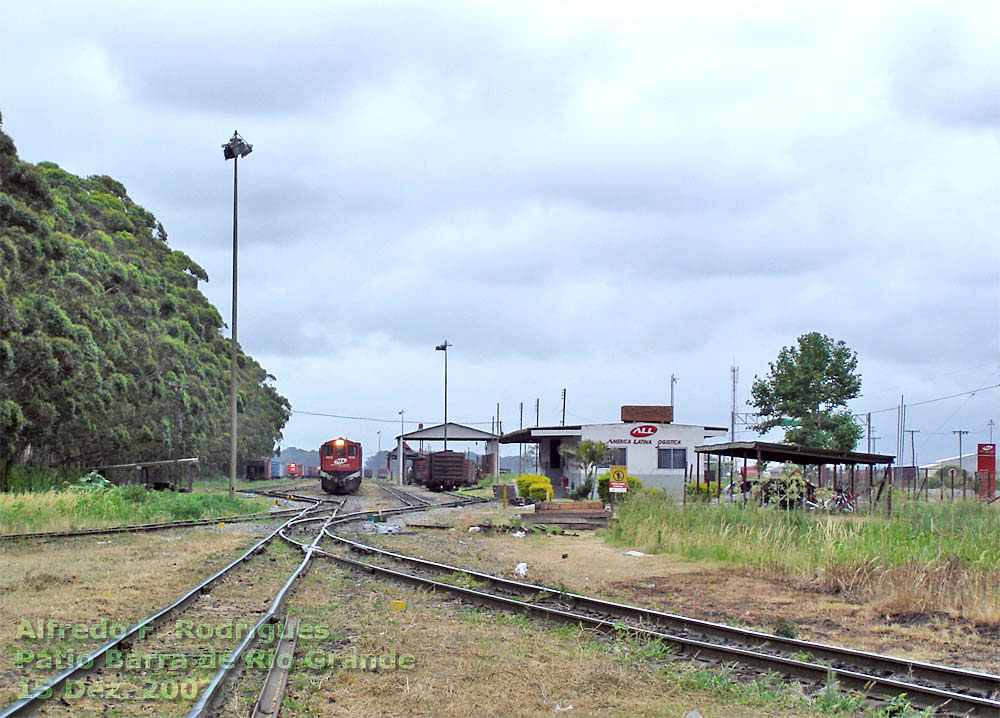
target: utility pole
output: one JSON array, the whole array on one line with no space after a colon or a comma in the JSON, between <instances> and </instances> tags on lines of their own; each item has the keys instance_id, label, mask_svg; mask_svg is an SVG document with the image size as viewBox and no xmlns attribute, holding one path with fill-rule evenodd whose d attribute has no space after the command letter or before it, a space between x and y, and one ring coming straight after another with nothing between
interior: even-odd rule
<instances>
[{"instance_id":1,"label":"utility pole","mask_svg":"<svg viewBox=\"0 0 1000 718\"><path fill-rule=\"evenodd\" d=\"M867 451L868 453L872 453L872 445L871 422L871 412L867 412L866 419Z\"/></svg>"},{"instance_id":2,"label":"utility pole","mask_svg":"<svg viewBox=\"0 0 1000 718\"><path fill-rule=\"evenodd\" d=\"M905 405L904 396L901 395L900 403L897 414L897 446L896 455L902 459L905 451Z\"/></svg>"},{"instance_id":3,"label":"utility pole","mask_svg":"<svg viewBox=\"0 0 1000 718\"><path fill-rule=\"evenodd\" d=\"M496 432L497 436L502 436L502 428L500 420L500 405L498 401L496 408ZM495 467L494 476L499 477L500 471L499 440L496 444Z\"/></svg>"},{"instance_id":4,"label":"utility pole","mask_svg":"<svg viewBox=\"0 0 1000 718\"><path fill-rule=\"evenodd\" d=\"M967 430L953 430L952 433L958 435L959 451L959 469L962 470L962 461L963 457L962 446L962 436L970 432Z\"/></svg>"},{"instance_id":5,"label":"utility pole","mask_svg":"<svg viewBox=\"0 0 1000 718\"><path fill-rule=\"evenodd\" d=\"M737 385L738 381L739 367L734 364L731 367L731 411L730 434L730 442L735 442L736 401Z\"/></svg>"},{"instance_id":6,"label":"utility pole","mask_svg":"<svg viewBox=\"0 0 1000 718\"><path fill-rule=\"evenodd\" d=\"M905 434L906 433L910 434L911 442L911 464L915 469L916 465L915 452L914 436L916 433L920 433L920 430L905 430Z\"/></svg>"},{"instance_id":7,"label":"utility pole","mask_svg":"<svg viewBox=\"0 0 1000 718\"><path fill-rule=\"evenodd\" d=\"M401 409L399 412L401 424L401 431L398 442L398 468L399 474L398 481L398 485L402 486L404 482L403 471L404 464L403 459L403 451L404 444L403 440L404 426L404 418L405 410Z\"/></svg>"},{"instance_id":8,"label":"utility pole","mask_svg":"<svg viewBox=\"0 0 1000 718\"><path fill-rule=\"evenodd\" d=\"M519 443L519 452L518 473L519 477L522 473L523 449L523 443ZM523 400L519 406L520 415L519 422L519 430L523 428Z\"/></svg>"},{"instance_id":9,"label":"utility pole","mask_svg":"<svg viewBox=\"0 0 1000 718\"><path fill-rule=\"evenodd\" d=\"M566 388L562 388L562 414L561 425L565 427L566 403L566 394L567 396Z\"/></svg>"},{"instance_id":10,"label":"utility pole","mask_svg":"<svg viewBox=\"0 0 1000 718\"><path fill-rule=\"evenodd\" d=\"M381 450L381 435L382 431L381 430L377 430L378 442L378 451L380 454Z\"/></svg>"},{"instance_id":11,"label":"utility pole","mask_svg":"<svg viewBox=\"0 0 1000 718\"><path fill-rule=\"evenodd\" d=\"M672 408L675 404L674 391L674 385L677 383L678 379L672 372L670 379L670 402Z\"/></svg>"},{"instance_id":12,"label":"utility pole","mask_svg":"<svg viewBox=\"0 0 1000 718\"><path fill-rule=\"evenodd\" d=\"M992 445L993 442L993 428L995 424L994 420L990 419L988 422L989 432L989 440Z\"/></svg>"},{"instance_id":13,"label":"utility pole","mask_svg":"<svg viewBox=\"0 0 1000 718\"><path fill-rule=\"evenodd\" d=\"M539 473L539 465L540 443L535 443L535 473ZM535 406L536 412L536 421L535 425L537 428L540 424L540 398L536 398Z\"/></svg>"}]
</instances>

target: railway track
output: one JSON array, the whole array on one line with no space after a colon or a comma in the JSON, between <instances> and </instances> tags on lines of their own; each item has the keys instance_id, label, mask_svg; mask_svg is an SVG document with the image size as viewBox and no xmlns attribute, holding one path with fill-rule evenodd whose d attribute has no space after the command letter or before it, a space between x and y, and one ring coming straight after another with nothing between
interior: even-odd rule
<instances>
[{"instance_id":1,"label":"railway track","mask_svg":"<svg viewBox=\"0 0 1000 718\"><path fill-rule=\"evenodd\" d=\"M377 557L382 562L403 563L415 572L405 573L378 563L361 562L329 551L318 553L345 566L385 578L453 594L475 603L528 614L540 618L576 624L611 633L624 631L649 639L659 640L685 655L725 663L736 663L823 685L832 673L841 685L871 696L890 698L903 694L915 705L958 715L1000 717L1000 676L788 638L637 607L525 583L377 548L333 534L328 527L324 533L341 546ZM438 581L429 576L452 575L457 572L467 575L481 586L473 589Z\"/></svg>"},{"instance_id":2,"label":"railway track","mask_svg":"<svg viewBox=\"0 0 1000 718\"><path fill-rule=\"evenodd\" d=\"M73 537L122 533L149 532L181 528L213 525L221 523L244 523L282 518L294 516L302 510L298 508L277 511L202 519L119 526L98 528L83 529L61 532L41 532L14 534L0 534L0 541L24 540L33 539L55 539Z\"/></svg>"},{"instance_id":3,"label":"railway track","mask_svg":"<svg viewBox=\"0 0 1000 718\"><path fill-rule=\"evenodd\" d=\"M0 541L39 539L53 539L84 536L139 532L146 532L229 523L244 523L296 516L302 509L293 508L270 512L260 512L222 517L106 527L101 527L58 532L34 532L14 534L0 534ZM271 498L288 499L306 503L319 504L336 504L337 500L285 492L276 490L251 490L244 493L252 493Z\"/></svg>"},{"instance_id":4,"label":"railway track","mask_svg":"<svg viewBox=\"0 0 1000 718\"><path fill-rule=\"evenodd\" d=\"M307 508L298 510L296 515L256 543L242 555L195 586L170 604L132 626L119 636L114 638L90 653L81 661L59 673L27 696L5 708L0 714L0 718L32 714L46 706L50 698L66 686L67 681L83 679L107 663L111 651L129 650L169 620L182 613L217 584L247 562L252 557L260 552L278 536L280 530L298 518L304 518L322 504L315 504Z\"/></svg>"},{"instance_id":5,"label":"railway track","mask_svg":"<svg viewBox=\"0 0 1000 718\"><path fill-rule=\"evenodd\" d=\"M422 497L411 494L395 487L382 485L380 488L394 498L411 507L422 506L428 507L437 505L436 503Z\"/></svg>"},{"instance_id":6,"label":"railway track","mask_svg":"<svg viewBox=\"0 0 1000 718\"><path fill-rule=\"evenodd\" d=\"M155 636L155 629L186 611L201 598L278 538L302 549L304 553L302 560L276 593L266 609L236 648L231 651L187 715L192 718L209 715L220 705L226 687L240 671L240 660L254 645L263 625L278 622L282 608L296 582L306 573L314 557L320 554L319 542L329 527L369 518L374 515L385 516L423 510L425 506L421 505L390 509L361 511L340 515L339 511L346 499L331 507L329 501L316 501L310 506L296 511L295 515L276 528L239 557L186 592L170 604L130 627L123 633L81 658L72 666L58 673L25 697L0 710L0 718L35 714L49 706L61 712L66 711L53 702L70 680L83 681L93 674L107 668L111 651L130 653L149 636ZM297 540L291 535L317 523L322 523L309 544ZM456 500L435 506L457 506L475 502L475 500Z\"/></svg>"}]
</instances>

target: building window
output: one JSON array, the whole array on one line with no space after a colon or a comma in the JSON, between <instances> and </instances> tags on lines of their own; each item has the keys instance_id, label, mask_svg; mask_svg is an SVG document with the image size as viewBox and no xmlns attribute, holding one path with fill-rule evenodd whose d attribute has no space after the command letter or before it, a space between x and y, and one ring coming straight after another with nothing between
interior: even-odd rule
<instances>
[{"instance_id":1,"label":"building window","mask_svg":"<svg viewBox=\"0 0 1000 718\"><path fill-rule=\"evenodd\" d=\"M678 449L658 449L658 469L685 469L687 461L686 449L682 448Z\"/></svg>"},{"instance_id":2,"label":"building window","mask_svg":"<svg viewBox=\"0 0 1000 718\"><path fill-rule=\"evenodd\" d=\"M609 467L613 465L627 466L627 449L623 447L620 448L616 447L609 449L606 460L599 465L601 467Z\"/></svg>"}]
</instances>

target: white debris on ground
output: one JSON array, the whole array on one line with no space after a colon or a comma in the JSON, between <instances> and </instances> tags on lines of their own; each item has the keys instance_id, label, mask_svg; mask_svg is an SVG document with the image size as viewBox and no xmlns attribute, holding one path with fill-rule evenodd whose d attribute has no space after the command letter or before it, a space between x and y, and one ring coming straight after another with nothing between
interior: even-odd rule
<instances>
[{"instance_id":1,"label":"white debris on ground","mask_svg":"<svg viewBox=\"0 0 1000 718\"><path fill-rule=\"evenodd\" d=\"M521 577L525 577L527 573L527 564L524 562L519 562L516 566L514 570L515 574Z\"/></svg>"},{"instance_id":2,"label":"white debris on ground","mask_svg":"<svg viewBox=\"0 0 1000 718\"><path fill-rule=\"evenodd\" d=\"M634 550L631 550L624 552L624 556L643 557L650 555L648 554Z\"/></svg>"},{"instance_id":3,"label":"white debris on ground","mask_svg":"<svg viewBox=\"0 0 1000 718\"><path fill-rule=\"evenodd\" d=\"M556 712L572 711L574 708L572 704L568 704L563 706L561 701L556 704L554 711Z\"/></svg>"},{"instance_id":4,"label":"white debris on ground","mask_svg":"<svg viewBox=\"0 0 1000 718\"><path fill-rule=\"evenodd\" d=\"M482 530L480 526L470 526L468 530L471 533L481 532L481 530Z\"/></svg>"},{"instance_id":5,"label":"white debris on ground","mask_svg":"<svg viewBox=\"0 0 1000 718\"><path fill-rule=\"evenodd\" d=\"M512 536L516 538L522 538L526 536L525 532L520 530L513 533Z\"/></svg>"}]
</instances>

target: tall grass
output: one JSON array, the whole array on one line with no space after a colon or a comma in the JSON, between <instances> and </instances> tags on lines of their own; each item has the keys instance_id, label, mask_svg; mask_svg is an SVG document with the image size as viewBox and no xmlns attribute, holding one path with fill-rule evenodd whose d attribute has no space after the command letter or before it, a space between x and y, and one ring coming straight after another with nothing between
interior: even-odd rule
<instances>
[{"instance_id":1,"label":"tall grass","mask_svg":"<svg viewBox=\"0 0 1000 718\"><path fill-rule=\"evenodd\" d=\"M31 465L11 467L6 478L7 490L15 493L52 490L64 488L86 471L60 470Z\"/></svg>"},{"instance_id":2,"label":"tall grass","mask_svg":"<svg viewBox=\"0 0 1000 718\"><path fill-rule=\"evenodd\" d=\"M877 603L881 609L896 612L945 611L990 624L1000 626L1000 510L972 501L950 504L905 503L896 509L892 518L864 516L814 514L801 511L787 511L736 504L681 506L662 494L639 493L619 510L617 523L608 531L613 542L634 546L650 553L668 552L693 561L710 560L751 567L763 573L774 573L821 579L829 589Z\"/></svg>"},{"instance_id":3,"label":"tall grass","mask_svg":"<svg viewBox=\"0 0 1000 718\"><path fill-rule=\"evenodd\" d=\"M232 498L224 494L180 494L148 491L140 485L103 490L86 490L72 489L41 491L19 494L0 494L0 533L12 533L69 530L116 525L193 519L249 513L266 510L271 501L259 499Z\"/></svg>"}]
</instances>

